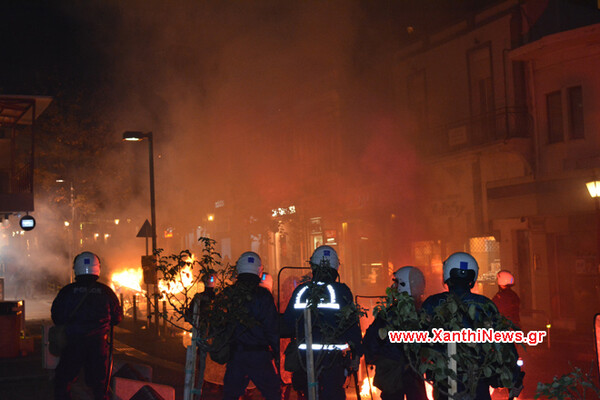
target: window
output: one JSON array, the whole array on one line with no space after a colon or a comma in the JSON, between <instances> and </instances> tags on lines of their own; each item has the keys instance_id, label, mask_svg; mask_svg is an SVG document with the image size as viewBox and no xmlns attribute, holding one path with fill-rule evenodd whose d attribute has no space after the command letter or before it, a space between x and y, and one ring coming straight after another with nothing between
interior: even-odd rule
<instances>
[{"instance_id":1,"label":"window","mask_svg":"<svg viewBox=\"0 0 600 400\"><path fill-rule=\"evenodd\" d=\"M563 121L561 91L556 91L546 95L547 111L548 137L548 143L555 143L564 141Z\"/></svg>"},{"instance_id":2,"label":"window","mask_svg":"<svg viewBox=\"0 0 600 400\"><path fill-rule=\"evenodd\" d=\"M477 261L479 265L479 280L484 281L495 282L497 272L501 269L500 261L500 243L492 236L488 236L486 237L475 237L469 239L469 249L470 253Z\"/></svg>"},{"instance_id":3,"label":"window","mask_svg":"<svg viewBox=\"0 0 600 400\"><path fill-rule=\"evenodd\" d=\"M574 86L562 91L551 92L546 95L547 111L548 137L548 143L556 143L565 141L565 129L569 140L584 139L584 133L583 98L581 86ZM566 104L563 110L563 92ZM566 119L562 116L566 113Z\"/></svg>"},{"instance_id":4,"label":"window","mask_svg":"<svg viewBox=\"0 0 600 400\"><path fill-rule=\"evenodd\" d=\"M568 88L569 114L569 139L583 139L584 137L583 105L582 90L581 86Z\"/></svg>"},{"instance_id":5,"label":"window","mask_svg":"<svg viewBox=\"0 0 600 400\"><path fill-rule=\"evenodd\" d=\"M469 50L467 54L470 95L470 110L473 121L472 126L472 139L474 143L482 143L493 138L495 134L494 103L493 78L492 75L492 59L491 44L489 43L476 48Z\"/></svg>"}]
</instances>

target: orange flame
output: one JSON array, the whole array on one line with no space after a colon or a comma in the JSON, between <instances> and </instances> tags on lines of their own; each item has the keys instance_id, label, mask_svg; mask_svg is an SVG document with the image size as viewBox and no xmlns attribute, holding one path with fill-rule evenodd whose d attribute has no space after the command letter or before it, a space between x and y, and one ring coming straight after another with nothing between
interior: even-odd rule
<instances>
[{"instance_id":1,"label":"orange flame","mask_svg":"<svg viewBox=\"0 0 600 400\"><path fill-rule=\"evenodd\" d=\"M172 282L170 281L159 280L158 285L159 290L161 293L164 292L171 294L176 294L182 292L185 288L189 289L192 284L194 280L192 266L188 265L181 270L180 275L180 279Z\"/></svg>"},{"instance_id":2,"label":"orange flame","mask_svg":"<svg viewBox=\"0 0 600 400\"><path fill-rule=\"evenodd\" d=\"M371 391L372 389L373 399L376 400L380 400L381 391L375 386L373 386L373 378L369 377L364 379L361 388L360 395L362 399L371 399ZM427 381L425 381L425 386L427 398L430 400L434 400L433 393L433 388L431 384Z\"/></svg>"},{"instance_id":3,"label":"orange flame","mask_svg":"<svg viewBox=\"0 0 600 400\"><path fill-rule=\"evenodd\" d=\"M360 394L361 398L371 398L371 392L374 400L379 400L381 392L377 387L373 386L373 377L368 377L363 380L363 383L361 387Z\"/></svg>"},{"instance_id":4,"label":"orange flame","mask_svg":"<svg viewBox=\"0 0 600 400\"><path fill-rule=\"evenodd\" d=\"M427 397L430 400L434 400L433 392L433 388L432 384L427 381L425 381L425 385Z\"/></svg>"},{"instance_id":5,"label":"orange flame","mask_svg":"<svg viewBox=\"0 0 600 400\"><path fill-rule=\"evenodd\" d=\"M142 293L142 289L140 283L143 279L143 273L141 268L136 269L132 268L115 273L113 273L111 277L111 285L114 290L117 287L125 287Z\"/></svg>"}]
</instances>

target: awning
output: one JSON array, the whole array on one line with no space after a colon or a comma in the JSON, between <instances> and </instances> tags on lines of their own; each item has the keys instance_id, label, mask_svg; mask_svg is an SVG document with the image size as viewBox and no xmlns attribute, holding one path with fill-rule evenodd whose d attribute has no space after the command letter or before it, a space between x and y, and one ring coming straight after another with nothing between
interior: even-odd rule
<instances>
[{"instance_id":1,"label":"awning","mask_svg":"<svg viewBox=\"0 0 600 400\"><path fill-rule=\"evenodd\" d=\"M34 120L46 109L52 100L52 97L44 96L33 96L11 95L0 95L0 126L9 126L17 124L24 125L31 125Z\"/></svg>"}]
</instances>

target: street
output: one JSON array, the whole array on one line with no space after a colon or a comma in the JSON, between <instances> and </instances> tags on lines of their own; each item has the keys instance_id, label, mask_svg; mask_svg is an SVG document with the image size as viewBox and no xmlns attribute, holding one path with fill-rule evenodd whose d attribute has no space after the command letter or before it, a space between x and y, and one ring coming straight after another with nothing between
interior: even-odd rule
<instances>
[{"instance_id":1,"label":"street","mask_svg":"<svg viewBox=\"0 0 600 400\"><path fill-rule=\"evenodd\" d=\"M114 348L115 374L119 375L118 366L127 365L134 368L139 365L149 366L152 370L152 382L173 387L176 400L183 400L185 352L180 335L155 338L153 331L147 331L140 320L135 327L131 318L126 318L115 330L114 336L115 340ZM52 370L42 369L41 338L42 325L50 323L50 310L51 298L26 301L26 334L34 338L34 351L21 357L0 359L0 400L52 400ZM550 383L554 376L570 372L573 367L578 367L587 372L591 368L594 358L593 332L590 328L590 333L577 335L559 331L551 332L551 347L545 343L519 351L525 363L523 368L526 372L524 391L518 399L533 399L538 382ZM206 383L203 393L202 399L220 399L222 395L219 385ZM81 378L73 387L74 399L86 400L91 398ZM349 379L346 391L349 399L356 399L354 382ZM263 398L256 389L247 391L246 400ZM506 394L494 394L494 399L506 398ZM292 392L292 400L296 397Z\"/></svg>"}]
</instances>

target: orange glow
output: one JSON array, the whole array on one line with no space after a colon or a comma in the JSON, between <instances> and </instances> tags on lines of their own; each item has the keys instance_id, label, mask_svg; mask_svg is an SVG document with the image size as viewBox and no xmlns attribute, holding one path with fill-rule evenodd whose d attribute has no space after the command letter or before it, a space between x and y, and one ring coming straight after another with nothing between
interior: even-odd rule
<instances>
[{"instance_id":1,"label":"orange glow","mask_svg":"<svg viewBox=\"0 0 600 400\"><path fill-rule=\"evenodd\" d=\"M592 181L586 183L587 188L589 193L592 198L595 198L600 196L600 181Z\"/></svg>"},{"instance_id":2,"label":"orange glow","mask_svg":"<svg viewBox=\"0 0 600 400\"><path fill-rule=\"evenodd\" d=\"M425 386L427 398L430 400L434 400L433 393L433 386L427 381L425 381Z\"/></svg>"},{"instance_id":3,"label":"orange glow","mask_svg":"<svg viewBox=\"0 0 600 400\"><path fill-rule=\"evenodd\" d=\"M379 400L381 392L377 387L373 386L373 377L368 377L363 380L363 383L361 387L360 394L361 398L370 399L371 397L371 392L372 390L373 398L375 400Z\"/></svg>"},{"instance_id":4,"label":"orange glow","mask_svg":"<svg viewBox=\"0 0 600 400\"><path fill-rule=\"evenodd\" d=\"M117 287L126 287L135 291L142 292L141 283L143 279L143 273L141 268L136 269L130 268L117 273L113 273L111 277L111 285L114 290Z\"/></svg>"},{"instance_id":5,"label":"orange glow","mask_svg":"<svg viewBox=\"0 0 600 400\"><path fill-rule=\"evenodd\" d=\"M170 282L162 280L158 280L158 288L161 293L164 292L171 294L176 294L182 292L186 287L188 290L193 283L193 272L190 261L190 265L183 268L180 273L180 278L173 282Z\"/></svg>"}]
</instances>

